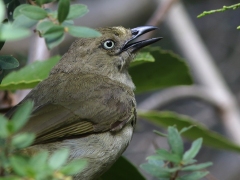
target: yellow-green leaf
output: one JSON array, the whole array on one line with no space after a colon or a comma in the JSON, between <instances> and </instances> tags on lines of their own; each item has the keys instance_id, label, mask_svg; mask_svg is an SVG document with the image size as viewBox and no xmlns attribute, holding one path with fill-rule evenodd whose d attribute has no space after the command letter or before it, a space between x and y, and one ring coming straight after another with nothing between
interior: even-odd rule
<instances>
[{"instance_id":1,"label":"yellow-green leaf","mask_svg":"<svg viewBox=\"0 0 240 180\"><path fill-rule=\"evenodd\" d=\"M6 76L3 80L1 86L0 84L0 89L8 90L27 89L35 87L37 84L43 80L48 77L50 71L55 64L60 60L60 56L56 56L49 59L50 60L42 61L37 61L28 65L21 69L17 71L12 72Z\"/></svg>"}]
</instances>

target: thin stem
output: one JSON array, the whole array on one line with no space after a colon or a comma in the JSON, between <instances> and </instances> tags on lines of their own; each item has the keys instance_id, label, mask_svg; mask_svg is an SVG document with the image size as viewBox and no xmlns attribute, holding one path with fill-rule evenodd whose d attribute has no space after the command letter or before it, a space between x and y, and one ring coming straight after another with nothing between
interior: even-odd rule
<instances>
[{"instance_id":1,"label":"thin stem","mask_svg":"<svg viewBox=\"0 0 240 180\"><path fill-rule=\"evenodd\" d=\"M211 14L219 12L223 12L227 10L233 9L234 10L240 7L240 3L237 3L239 4L235 4L230 6L223 6L223 8L214 10L206 11L205 11L196 17L198 17L198 18Z\"/></svg>"},{"instance_id":2,"label":"thin stem","mask_svg":"<svg viewBox=\"0 0 240 180\"><path fill-rule=\"evenodd\" d=\"M176 171L170 179L171 180L176 180L177 176L178 178L179 171Z\"/></svg>"}]
</instances>

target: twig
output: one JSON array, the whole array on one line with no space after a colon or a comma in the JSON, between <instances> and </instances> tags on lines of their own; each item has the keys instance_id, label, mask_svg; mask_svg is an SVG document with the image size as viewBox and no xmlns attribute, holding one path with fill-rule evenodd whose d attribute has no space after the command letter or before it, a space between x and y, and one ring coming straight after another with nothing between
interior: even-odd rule
<instances>
[{"instance_id":1,"label":"twig","mask_svg":"<svg viewBox=\"0 0 240 180\"><path fill-rule=\"evenodd\" d=\"M211 14L219 12L223 12L227 10L233 9L234 10L240 7L240 3L237 4L236 4L229 6L223 6L223 8L214 10L206 11L205 11L197 16L198 18Z\"/></svg>"},{"instance_id":2,"label":"twig","mask_svg":"<svg viewBox=\"0 0 240 180\"><path fill-rule=\"evenodd\" d=\"M217 108L221 109L226 107L222 107L222 102L215 95L215 94L210 91L206 88L199 86L177 86L175 87L171 87L159 92L157 92L148 97L147 100L144 101L138 105L138 108L148 110L160 108L177 100L189 98L196 98L204 101L212 105Z\"/></svg>"},{"instance_id":3,"label":"twig","mask_svg":"<svg viewBox=\"0 0 240 180\"><path fill-rule=\"evenodd\" d=\"M178 1L179 0L170 0L166 1L163 5L161 2L161 0L157 0L159 1L157 9L155 11L152 16L148 21L146 24L149 25L155 26L159 26L163 21L164 20L166 15L174 3ZM154 31L152 31L148 33L141 37L144 39L145 39L149 38L153 36Z\"/></svg>"}]
</instances>

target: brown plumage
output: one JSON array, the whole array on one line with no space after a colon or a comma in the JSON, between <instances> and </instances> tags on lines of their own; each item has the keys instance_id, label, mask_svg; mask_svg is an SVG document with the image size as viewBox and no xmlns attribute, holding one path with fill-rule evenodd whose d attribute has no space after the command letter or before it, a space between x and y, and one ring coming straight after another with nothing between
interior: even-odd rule
<instances>
[{"instance_id":1,"label":"brown plumage","mask_svg":"<svg viewBox=\"0 0 240 180\"><path fill-rule=\"evenodd\" d=\"M130 30L122 27L104 28L97 29L102 33L102 36L97 38L79 39L74 42L68 51L62 58L58 64L53 68L48 78L37 85L26 97L21 103L27 100L32 100L34 104L32 115L30 119L22 131L27 132L32 132L36 134L36 139L33 146L29 147L24 151L30 154L34 153L42 149L46 149L51 153L58 149L66 147L70 148L70 160L78 158L84 158L88 160L88 166L83 172L76 175L73 179L84 179L88 180L93 179L99 176L109 168L125 150L131 139L134 127L136 123L136 103L133 91L134 85L127 71L129 65L135 56L135 52L142 47L158 40L157 38L130 44L131 40L155 28L150 26L146 26ZM15 107L7 113L8 118L14 113Z\"/></svg>"}]
</instances>

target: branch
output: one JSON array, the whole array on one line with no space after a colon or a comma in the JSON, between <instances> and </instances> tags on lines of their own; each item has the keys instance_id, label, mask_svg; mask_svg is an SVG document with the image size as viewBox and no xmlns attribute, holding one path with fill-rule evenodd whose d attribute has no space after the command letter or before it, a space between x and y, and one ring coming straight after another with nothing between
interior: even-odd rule
<instances>
[{"instance_id":1,"label":"branch","mask_svg":"<svg viewBox=\"0 0 240 180\"><path fill-rule=\"evenodd\" d=\"M227 10L233 9L234 10L240 7L240 3L237 3L239 4L235 4L230 6L223 6L223 8L214 10L206 11L205 11L197 16L197 18L198 18L211 14L219 12L223 12Z\"/></svg>"},{"instance_id":2,"label":"branch","mask_svg":"<svg viewBox=\"0 0 240 180\"><path fill-rule=\"evenodd\" d=\"M214 93L208 89L203 87L197 86L175 86L177 87L172 87L155 93L150 96L144 101L139 104L138 107L140 109L148 110L160 108L165 106L178 100L183 99L190 98L194 98L202 100L206 102L219 109L222 109L226 107L222 107L222 103L223 102L219 101L218 97L214 95Z\"/></svg>"},{"instance_id":3,"label":"branch","mask_svg":"<svg viewBox=\"0 0 240 180\"><path fill-rule=\"evenodd\" d=\"M178 1L179 0L169 0L164 2L166 3L161 3L161 0L159 0L158 6L157 8L150 19L148 21L146 24L154 26L158 26L162 23L165 18L165 17L174 3ZM143 39L147 39L153 36L154 31L150 31L152 32L149 32L143 36L142 37Z\"/></svg>"}]
</instances>

